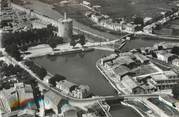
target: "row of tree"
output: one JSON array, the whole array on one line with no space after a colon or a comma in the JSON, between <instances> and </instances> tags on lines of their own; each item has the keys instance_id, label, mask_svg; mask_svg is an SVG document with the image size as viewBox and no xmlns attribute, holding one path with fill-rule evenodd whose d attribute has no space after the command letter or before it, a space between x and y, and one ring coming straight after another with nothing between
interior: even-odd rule
<instances>
[{"instance_id":1,"label":"row of tree","mask_svg":"<svg viewBox=\"0 0 179 117\"><path fill-rule=\"evenodd\" d=\"M53 32L57 29L56 28L50 25L48 25L47 28L38 29L34 29L26 31L16 32L12 32L3 34L2 41L2 45L6 50L6 51L9 55L13 57L17 60L19 61L22 60L21 53L20 51L26 51L29 47L38 45L39 44L47 44L54 49L58 44L62 44L63 42L63 38L59 37L56 33Z\"/></svg>"},{"instance_id":2,"label":"row of tree","mask_svg":"<svg viewBox=\"0 0 179 117\"><path fill-rule=\"evenodd\" d=\"M14 79L15 77L18 82L22 82L26 84L31 84L34 80L26 71L17 65L13 66L15 65L9 64L9 65L4 62L5 61L0 61L0 76L1 74L0 81L0 89L5 88L7 89L11 87L16 81Z\"/></svg>"},{"instance_id":3,"label":"row of tree","mask_svg":"<svg viewBox=\"0 0 179 117\"><path fill-rule=\"evenodd\" d=\"M44 68L35 64L33 61L27 60L23 63L25 63L25 65L27 65L31 71L32 70L42 81L47 74L47 70Z\"/></svg>"},{"instance_id":4,"label":"row of tree","mask_svg":"<svg viewBox=\"0 0 179 117\"><path fill-rule=\"evenodd\" d=\"M49 26L46 28L38 29L34 29L26 31L16 32L13 33L11 32L7 34L3 34L2 43L2 44L5 48L13 44L17 45L18 48L22 50L26 50L27 48L31 46L35 46L39 44L48 44L53 47L54 47L58 44L64 43L63 42L63 38L57 36L57 34L53 31L54 29Z\"/></svg>"},{"instance_id":5,"label":"row of tree","mask_svg":"<svg viewBox=\"0 0 179 117\"><path fill-rule=\"evenodd\" d=\"M5 49L8 54L13 57L18 61L21 61L22 59L21 54L19 50L19 49L16 44L12 43L11 45L6 46L6 48Z\"/></svg>"}]
</instances>

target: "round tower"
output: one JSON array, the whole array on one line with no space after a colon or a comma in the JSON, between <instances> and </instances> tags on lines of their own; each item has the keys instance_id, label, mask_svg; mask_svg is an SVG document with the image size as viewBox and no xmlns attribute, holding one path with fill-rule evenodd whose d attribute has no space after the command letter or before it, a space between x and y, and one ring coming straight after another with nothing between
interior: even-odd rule
<instances>
[{"instance_id":1,"label":"round tower","mask_svg":"<svg viewBox=\"0 0 179 117\"><path fill-rule=\"evenodd\" d=\"M68 18L66 18L66 14L65 13L64 19L60 20L59 21L58 31L58 35L62 37L63 38L65 42L70 42L72 38L73 32L73 23L72 19Z\"/></svg>"}]
</instances>

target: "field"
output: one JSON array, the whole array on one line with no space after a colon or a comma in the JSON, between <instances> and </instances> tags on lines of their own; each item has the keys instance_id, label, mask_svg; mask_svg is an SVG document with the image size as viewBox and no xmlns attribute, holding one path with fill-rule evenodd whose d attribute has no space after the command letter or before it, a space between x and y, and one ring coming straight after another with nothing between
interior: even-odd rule
<instances>
[{"instance_id":1,"label":"field","mask_svg":"<svg viewBox=\"0 0 179 117\"><path fill-rule=\"evenodd\" d=\"M101 6L102 7L98 9L98 11L104 14L108 15L113 18L122 18L122 17L131 19L130 18L135 15L143 17L153 17L159 15L160 15L161 12L164 11L170 10L173 5L177 5L173 2L177 0L85 0L89 2L90 2L92 6L97 5ZM40 1L45 2L49 4L53 5L55 10L63 14L65 12L67 13L68 17L72 18L84 24L97 29L103 30L104 29L100 29L100 27L95 24L84 15L89 9L88 8L81 5L80 4L83 0L39 0ZM104 30L111 33L113 33L113 31ZM65 1L65 5L64 2L64 1Z\"/></svg>"},{"instance_id":2,"label":"field","mask_svg":"<svg viewBox=\"0 0 179 117\"><path fill-rule=\"evenodd\" d=\"M160 14L161 11L165 11L171 8L174 3L172 2L176 0L85 0L91 3L93 5L100 5L101 7L101 11L102 13L110 15L112 17L118 18L119 17L130 17L134 15L139 15L145 17L152 17L156 15ZM72 15L80 15L83 11L81 10L85 10L84 8L77 6L74 4L78 4L84 0L67 0L70 4L63 6L61 5L60 7L64 9L64 8L68 9L68 12L75 12L77 13ZM47 2L50 4L54 4L58 5L62 0L41 0L39 1Z\"/></svg>"}]
</instances>

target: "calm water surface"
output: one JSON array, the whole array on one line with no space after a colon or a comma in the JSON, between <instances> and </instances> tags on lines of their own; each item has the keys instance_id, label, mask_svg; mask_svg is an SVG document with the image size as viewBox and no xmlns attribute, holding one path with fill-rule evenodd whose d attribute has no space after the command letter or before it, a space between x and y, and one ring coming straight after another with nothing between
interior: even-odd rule
<instances>
[{"instance_id":1,"label":"calm water surface","mask_svg":"<svg viewBox=\"0 0 179 117\"><path fill-rule=\"evenodd\" d=\"M35 62L41 65L47 69L50 72L54 74L59 74L64 75L67 79L68 80L74 82L78 84L88 85L93 93L96 95L106 96L107 95L116 95L115 91L100 72L97 70L96 65L95 66L97 60L104 56L111 54L111 52L109 52L98 50L94 50L96 51L86 53L82 53L66 55L62 56L44 57L33 59ZM112 105L111 107L111 111L110 111L113 116L114 117L139 117L139 115L137 112L130 108L119 104L120 105ZM150 40L152 41L140 40L133 40L129 42L128 42L127 46L123 48L123 52L134 48L137 48L151 46L157 41Z\"/></svg>"},{"instance_id":2,"label":"calm water surface","mask_svg":"<svg viewBox=\"0 0 179 117\"><path fill-rule=\"evenodd\" d=\"M111 54L109 53L111 52L99 51L92 51L94 52L90 52L83 54L84 53L73 54L62 56L45 57L34 59L35 62L41 65L47 69L50 73L57 74L55 73L60 74L66 77L67 79L68 80L78 84L88 85L90 88L91 92L92 92L96 95L114 95L115 93L114 89L113 89L97 69L96 66L96 62L100 57Z\"/></svg>"}]
</instances>

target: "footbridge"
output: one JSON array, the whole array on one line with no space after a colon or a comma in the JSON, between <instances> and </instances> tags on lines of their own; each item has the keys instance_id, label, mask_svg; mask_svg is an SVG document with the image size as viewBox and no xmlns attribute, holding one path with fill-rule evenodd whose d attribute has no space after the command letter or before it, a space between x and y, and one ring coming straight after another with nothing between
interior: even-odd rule
<instances>
[{"instance_id":1,"label":"footbridge","mask_svg":"<svg viewBox=\"0 0 179 117\"><path fill-rule=\"evenodd\" d=\"M117 39L111 41L97 42L92 43L88 43L85 45L89 47L92 46L90 47L95 46L100 46L113 45L119 43L121 44L125 42L127 37L131 36L132 35L134 34L127 34L123 36L118 39Z\"/></svg>"}]
</instances>

